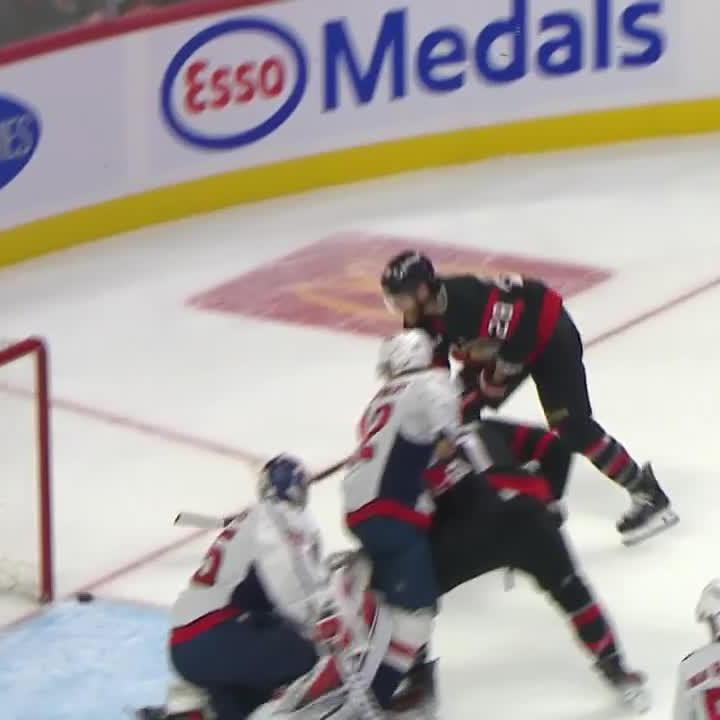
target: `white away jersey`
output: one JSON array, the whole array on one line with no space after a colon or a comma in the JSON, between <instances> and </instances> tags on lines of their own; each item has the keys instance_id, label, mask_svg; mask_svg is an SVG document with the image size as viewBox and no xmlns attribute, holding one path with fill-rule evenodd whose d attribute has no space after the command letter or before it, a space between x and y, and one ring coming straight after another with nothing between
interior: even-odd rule
<instances>
[{"instance_id":1,"label":"white away jersey","mask_svg":"<svg viewBox=\"0 0 720 720\"><path fill-rule=\"evenodd\" d=\"M674 712L673 716L674 720L720 720L720 642L714 642L697 650L683 660L679 667Z\"/></svg>"},{"instance_id":2,"label":"white away jersey","mask_svg":"<svg viewBox=\"0 0 720 720\"><path fill-rule=\"evenodd\" d=\"M327 572L321 560L318 527L308 511L295 508L286 503L262 501L244 513L223 531L209 549L201 566L177 600L172 610L172 625L176 628L188 625L199 619L227 609L248 612L273 610L301 623L310 620L311 606L318 589L327 583Z\"/></svg>"},{"instance_id":3,"label":"white away jersey","mask_svg":"<svg viewBox=\"0 0 720 720\"><path fill-rule=\"evenodd\" d=\"M430 369L425 371L399 376L386 384L375 396L366 410L360 424L361 442L344 480L344 500L348 524L351 526L370 517L380 515L405 520L421 527L428 527L433 509L433 504L423 476L433 455L436 444L442 435L453 441L460 433L460 407L458 394L445 369Z\"/></svg>"}]
</instances>

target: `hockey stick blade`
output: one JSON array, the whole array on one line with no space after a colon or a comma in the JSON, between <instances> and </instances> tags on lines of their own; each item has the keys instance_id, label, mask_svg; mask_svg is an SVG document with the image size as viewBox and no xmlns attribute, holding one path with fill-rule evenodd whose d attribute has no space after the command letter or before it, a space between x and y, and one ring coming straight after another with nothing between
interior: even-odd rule
<instances>
[{"instance_id":1,"label":"hockey stick blade","mask_svg":"<svg viewBox=\"0 0 720 720\"><path fill-rule=\"evenodd\" d=\"M189 512L181 512L176 515L173 525L178 526L182 526L208 530L215 529L221 529L229 524L235 516L225 518L217 516L207 515L199 513Z\"/></svg>"}]
</instances>

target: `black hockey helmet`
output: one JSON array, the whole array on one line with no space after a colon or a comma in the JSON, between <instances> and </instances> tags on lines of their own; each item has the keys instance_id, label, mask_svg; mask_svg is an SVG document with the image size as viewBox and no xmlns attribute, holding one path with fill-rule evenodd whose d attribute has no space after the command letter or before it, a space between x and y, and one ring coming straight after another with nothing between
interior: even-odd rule
<instances>
[{"instance_id":1,"label":"black hockey helmet","mask_svg":"<svg viewBox=\"0 0 720 720\"><path fill-rule=\"evenodd\" d=\"M413 294L421 284L426 284L433 293L437 290L439 284L432 262L424 255L418 251L408 250L393 257L386 265L381 278L381 286L385 295Z\"/></svg>"}]
</instances>

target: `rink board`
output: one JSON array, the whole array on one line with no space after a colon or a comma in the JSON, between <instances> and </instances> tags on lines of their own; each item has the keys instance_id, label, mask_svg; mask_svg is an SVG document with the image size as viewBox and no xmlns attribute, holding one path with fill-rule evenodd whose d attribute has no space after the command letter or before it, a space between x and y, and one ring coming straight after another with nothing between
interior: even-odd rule
<instances>
[{"instance_id":1,"label":"rink board","mask_svg":"<svg viewBox=\"0 0 720 720\"><path fill-rule=\"evenodd\" d=\"M561 0L489 0L480 4L467 0L446 4L418 3L400 9L388 0L353 3L348 0L233 0L161 15L120 20L47 46L41 41L20 52L0 54L4 82L0 99L0 124L10 139L0 144L0 265L110 235L235 205L403 172L521 154L718 130L720 117L717 77L718 46L713 30L720 20L717 3L644 3L637 0L573 0L571 14ZM559 40L552 31L560 23L567 30ZM123 91L107 92L108 77Z\"/></svg>"}]
</instances>

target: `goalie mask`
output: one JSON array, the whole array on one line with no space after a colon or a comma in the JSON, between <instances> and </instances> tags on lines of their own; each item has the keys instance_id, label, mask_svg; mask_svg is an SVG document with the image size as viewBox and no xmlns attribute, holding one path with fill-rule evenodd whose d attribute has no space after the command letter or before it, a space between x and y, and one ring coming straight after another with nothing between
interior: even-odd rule
<instances>
[{"instance_id":1,"label":"goalie mask","mask_svg":"<svg viewBox=\"0 0 720 720\"><path fill-rule=\"evenodd\" d=\"M306 469L299 460L287 455L279 455L267 462L261 471L259 482L259 495L262 500L281 500L289 503L297 507L303 508L307 505L308 490L310 479Z\"/></svg>"}]
</instances>

